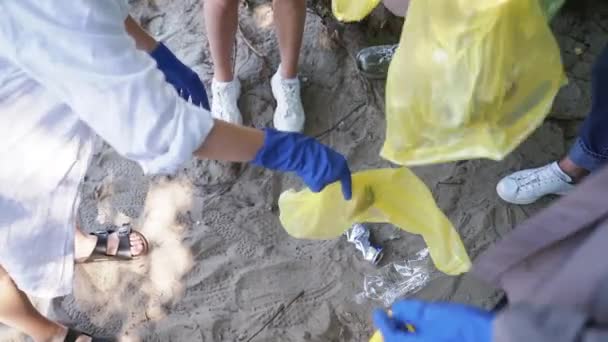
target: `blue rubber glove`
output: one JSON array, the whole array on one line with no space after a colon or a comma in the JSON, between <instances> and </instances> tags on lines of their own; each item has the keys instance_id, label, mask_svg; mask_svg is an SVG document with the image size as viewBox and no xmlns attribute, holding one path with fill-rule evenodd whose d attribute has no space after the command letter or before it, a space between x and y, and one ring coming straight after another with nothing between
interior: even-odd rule
<instances>
[{"instance_id":1,"label":"blue rubber glove","mask_svg":"<svg viewBox=\"0 0 608 342\"><path fill-rule=\"evenodd\" d=\"M189 100L196 105L204 108L210 110L209 102L205 88L198 75L191 69L182 63L163 43L159 43L157 47L150 53L151 57L157 62L158 67L164 74L168 82L174 86L180 96L187 100Z\"/></svg>"},{"instance_id":2,"label":"blue rubber glove","mask_svg":"<svg viewBox=\"0 0 608 342\"><path fill-rule=\"evenodd\" d=\"M492 325L494 317L491 313L466 305L447 303L434 303L418 301L406 301L396 302L392 308L392 314L390 318L384 310L376 310L373 315L374 323L382 334L385 342L492 342ZM405 328L405 324L411 324L414 328L415 332L410 332Z\"/></svg>"},{"instance_id":3,"label":"blue rubber glove","mask_svg":"<svg viewBox=\"0 0 608 342\"><path fill-rule=\"evenodd\" d=\"M264 144L252 162L255 165L283 172L295 172L313 192L319 192L324 189L326 185L337 181L341 181L343 195L346 200L350 200L352 196L352 187L351 174L345 157L314 139L298 133L285 133L270 129L265 129L265 139Z\"/></svg>"}]
</instances>

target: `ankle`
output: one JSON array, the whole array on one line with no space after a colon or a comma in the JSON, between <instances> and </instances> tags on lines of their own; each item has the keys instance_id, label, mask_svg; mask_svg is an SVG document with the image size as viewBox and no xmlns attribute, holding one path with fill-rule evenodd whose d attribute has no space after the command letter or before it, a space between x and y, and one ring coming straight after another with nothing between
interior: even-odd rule
<instances>
[{"instance_id":1,"label":"ankle","mask_svg":"<svg viewBox=\"0 0 608 342\"><path fill-rule=\"evenodd\" d=\"M578 183L585 177L589 174L589 171L575 164L568 156L558 162L558 165L562 171L572 178L573 183Z\"/></svg>"},{"instance_id":2,"label":"ankle","mask_svg":"<svg viewBox=\"0 0 608 342\"><path fill-rule=\"evenodd\" d=\"M74 257L77 262L82 262L89 258L95 248L97 241L97 237L93 235L86 234L76 234L75 241Z\"/></svg>"},{"instance_id":3,"label":"ankle","mask_svg":"<svg viewBox=\"0 0 608 342\"><path fill-rule=\"evenodd\" d=\"M278 72L282 79L287 80L292 80L297 79L298 75L298 71L296 67L286 67L282 64L280 64L278 70Z\"/></svg>"},{"instance_id":4,"label":"ankle","mask_svg":"<svg viewBox=\"0 0 608 342\"><path fill-rule=\"evenodd\" d=\"M233 76L232 72L228 72L216 71L214 74L213 79L215 82L224 83L229 83L233 81L234 79L234 74Z\"/></svg>"}]
</instances>

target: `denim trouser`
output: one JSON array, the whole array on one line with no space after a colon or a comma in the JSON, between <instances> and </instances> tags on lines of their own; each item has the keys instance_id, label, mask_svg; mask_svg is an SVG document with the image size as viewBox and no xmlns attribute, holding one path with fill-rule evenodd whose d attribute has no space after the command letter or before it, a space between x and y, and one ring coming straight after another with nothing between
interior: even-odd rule
<instances>
[{"instance_id":1,"label":"denim trouser","mask_svg":"<svg viewBox=\"0 0 608 342\"><path fill-rule=\"evenodd\" d=\"M583 123L579 136L569 153L569 158L577 165L589 171L593 171L603 166L608 160L608 46L606 46L596 62L592 72L592 109Z\"/></svg>"}]
</instances>

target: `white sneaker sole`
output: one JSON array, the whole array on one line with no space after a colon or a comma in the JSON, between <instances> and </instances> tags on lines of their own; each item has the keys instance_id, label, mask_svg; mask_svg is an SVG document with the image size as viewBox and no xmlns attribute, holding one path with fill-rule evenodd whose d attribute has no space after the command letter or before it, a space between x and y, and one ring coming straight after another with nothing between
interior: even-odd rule
<instances>
[{"instance_id":1,"label":"white sneaker sole","mask_svg":"<svg viewBox=\"0 0 608 342\"><path fill-rule=\"evenodd\" d=\"M502 191L500 187L500 182L496 187L496 191L499 197L505 202L518 205L528 205L532 204L536 202L544 197L553 195L554 196L561 196L566 195L568 194L567 190L566 192L554 193L550 193L531 199L517 199L511 200L513 199L508 199L507 197Z\"/></svg>"}]
</instances>

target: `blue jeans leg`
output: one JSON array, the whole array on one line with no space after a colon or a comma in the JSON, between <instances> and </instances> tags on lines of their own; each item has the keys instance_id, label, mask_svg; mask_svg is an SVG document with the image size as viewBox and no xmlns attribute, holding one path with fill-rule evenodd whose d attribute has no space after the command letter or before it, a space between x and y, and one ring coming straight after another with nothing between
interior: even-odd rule
<instances>
[{"instance_id":1,"label":"blue jeans leg","mask_svg":"<svg viewBox=\"0 0 608 342\"><path fill-rule=\"evenodd\" d=\"M579 136L569 153L569 158L577 165L591 172L595 171L608 163L608 46L606 46L596 62L592 72L592 109L583 123Z\"/></svg>"}]
</instances>

